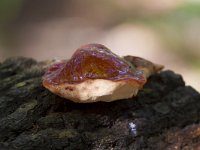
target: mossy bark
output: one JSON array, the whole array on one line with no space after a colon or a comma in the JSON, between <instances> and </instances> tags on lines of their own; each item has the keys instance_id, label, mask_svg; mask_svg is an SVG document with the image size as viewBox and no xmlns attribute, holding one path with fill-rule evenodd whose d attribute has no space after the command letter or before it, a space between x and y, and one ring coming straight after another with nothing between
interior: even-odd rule
<instances>
[{"instance_id":1,"label":"mossy bark","mask_svg":"<svg viewBox=\"0 0 200 150\"><path fill-rule=\"evenodd\" d=\"M90 149L97 150L105 150L109 149L118 150L124 149L131 150L138 150L177 149L196 149L200 148L200 94L190 86L186 86L181 76L171 71L164 71L149 78L148 82L143 89L139 92L137 96L127 100L122 100L109 103L105 103L101 102L88 104L77 104L61 98L51 93L42 86L41 82L41 78L49 62L36 62L35 60L26 58L10 58L0 64L0 149L14 149L23 150L42 149L49 150L47 149L86 150Z\"/></svg>"}]
</instances>

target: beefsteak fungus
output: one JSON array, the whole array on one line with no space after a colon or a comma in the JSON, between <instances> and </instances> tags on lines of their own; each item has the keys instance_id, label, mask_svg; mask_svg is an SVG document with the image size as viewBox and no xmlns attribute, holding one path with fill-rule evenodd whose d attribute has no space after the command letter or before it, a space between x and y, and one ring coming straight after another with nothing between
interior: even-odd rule
<instances>
[{"instance_id":1,"label":"beefsteak fungus","mask_svg":"<svg viewBox=\"0 0 200 150\"><path fill-rule=\"evenodd\" d=\"M52 92L62 97L78 103L88 103L102 101L109 102L117 100L130 98L137 95L138 90L140 90L146 82L148 77L153 74L161 70L163 66L155 64L142 58L131 56L120 57L113 53L107 48L103 45L99 44L88 44L77 49L73 56L69 60L54 64L49 67L47 71L43 77L43 86Z\"/></svg>"}]
</instances>

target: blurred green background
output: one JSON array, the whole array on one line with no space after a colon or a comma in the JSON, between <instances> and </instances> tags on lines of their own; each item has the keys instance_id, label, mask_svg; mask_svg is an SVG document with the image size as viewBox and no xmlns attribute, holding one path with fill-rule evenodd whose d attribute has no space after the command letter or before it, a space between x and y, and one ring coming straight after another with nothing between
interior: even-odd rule
<instances>
[{"instance_id":1,"label":"blurred green background","mask_svg":"<svg viewBox=\"0 0 200 150\"><path fill-rule=\"evenodd\" d=\"M89 43L100 43L105 45L110 48L114 52L120 55L134 55L150 59L151 61L165 65L166 69L170 69L182 74L187 83L193 86L200 91L200 80L199 82L200 71L200 0L123 0L60 0L0 0L0 62L11 56L21 56L32 57L38 60L43 60L55 58L60 59L66 59L70 57L76 49L81 45Z\"/></svg>"}]
</instances>

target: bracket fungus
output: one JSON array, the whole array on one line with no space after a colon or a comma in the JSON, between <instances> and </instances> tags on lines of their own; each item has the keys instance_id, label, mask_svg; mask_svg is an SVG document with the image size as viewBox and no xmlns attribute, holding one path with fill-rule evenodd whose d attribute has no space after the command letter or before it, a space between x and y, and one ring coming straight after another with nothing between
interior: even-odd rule
<instances>
[{"instance_id":1,"label":"bracket fungus","mask_svg":"<svg viewBox=\"0 0 200 150\"><path fill-rule=\"evenodd\" d=\"M138 90L142 89L143 86L146 82L148 77L153 74L161 70L164 67L161 65L157 65L153 63L142 58L131 56L120 57L113 53L107 48L103 45L99 44L89 44L79 48L73 55L69 60L54 64L49 67L47 71L43 77L43 86L52 92L62 97L78 103L89 103L93 102L102 101L109 102L117 100L130 98L137 95Z\"/></svg>"}]
</instances>

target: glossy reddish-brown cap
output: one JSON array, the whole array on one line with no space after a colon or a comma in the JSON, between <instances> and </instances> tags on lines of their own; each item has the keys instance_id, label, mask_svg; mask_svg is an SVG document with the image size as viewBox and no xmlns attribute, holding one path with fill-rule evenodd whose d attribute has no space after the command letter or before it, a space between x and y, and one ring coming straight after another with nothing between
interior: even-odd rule
<instances>
[{"instance_id":1,"label":"glossy reddish-brown cap","mask_svg":"<svg viewBox=\"0 0 200 150\"><path fill-rule=\"evenodd\" d=\"M43 79L50 84L77 83L83 82L84 81L88 79L99 79L116 80L130 80L128 79L134 80L138 82L145 82L145 80L141 71L137 70L134 66L118 56L110 51L110 50L103 45L99 44L89 44L83 46L76 50L71 59L66 62L63 62L55 64L49 67L48 72L44 75Z\"/></svg>"}]
</instances>

